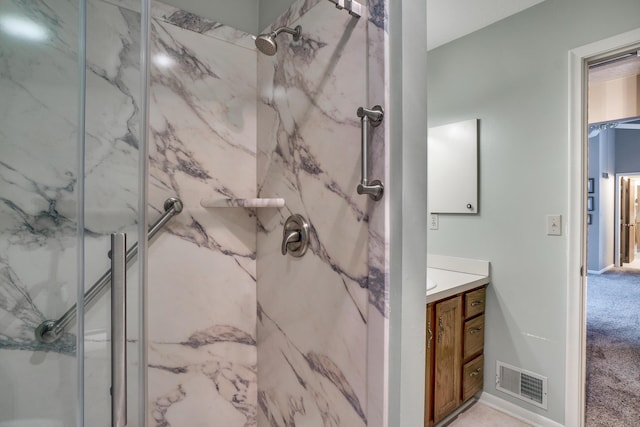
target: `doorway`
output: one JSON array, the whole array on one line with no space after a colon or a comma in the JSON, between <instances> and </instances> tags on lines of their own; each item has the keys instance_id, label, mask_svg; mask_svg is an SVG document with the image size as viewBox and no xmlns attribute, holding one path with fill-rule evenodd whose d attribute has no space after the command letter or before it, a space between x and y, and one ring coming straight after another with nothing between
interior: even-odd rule
<instances>
[{"instance_id":1,"label":"doorway","mask_svg":"<svg viewBox=\"0 0 640 427\"><path fill-rule=\"evenodd\" d=\"M635 404L640 398L640 381L635 373L640 355L640 324L635 303L640 297L640 271L629 267L635 258L635 222L637 207L636 176L631 172L640 170L640 132L637 91L628 89L637 86L640 75L640 51L636 48L587 61L588 78L587 93L588 150L587 209L587 259L588 265L586 315L585 427L635 426L640 418L640 408Z\"/></svg>"},{"instance_id":2,"label":"doorway","mask_svg":"<svg viewBox=\"0 0 640 427\"><path fill-rule=\"evenodd\" d=\"M569 160L570 180L569 223L568 229L569 243L567 322L566 385L566 401L565 424L569 426L583 426L594 427L598 424L586 424L587 360L587 301L588 265L588 249L589 215L593 215L593 211L588 211L588 203L595 204L597 195L589 194L589 178L596 178L589 176L589 132L588 123L602 123L608 120L588 120L587 109L587 92L588 65L614 58L626 53L635 52L640 44L640 28L572 50L569 55L570 77L570 156ZM615 170L601 171L598 180L606 179L608 188L616 181ZM607 259L613 269L614 260L613 254ZM602 396L611 405L611 396ZM605 238L610 244L614 239Z\"/></svg>"},{"instance_id":3,"label":"doorway","mask_svg":"<svg viewBox=\"0 0 640 427\"><path fill-rule=\"evenodd\" d=\"M617 194L618 195L616 207L616 243L615 247L616 251L616 266L625 269L633 269L640 270L640 210L639 206L640 194L640 172L633 174L616 174ZM637 131L637 138L640 138L640 124Z\"/></svg>"}]
</instances>

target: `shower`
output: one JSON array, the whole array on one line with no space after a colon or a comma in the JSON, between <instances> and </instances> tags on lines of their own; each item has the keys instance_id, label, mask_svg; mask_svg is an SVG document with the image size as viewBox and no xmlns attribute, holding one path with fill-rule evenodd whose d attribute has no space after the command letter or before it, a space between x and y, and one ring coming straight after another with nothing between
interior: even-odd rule
<instances>
[{"instance_id":1,"label":"shower","mask_svg":"<svg viewBox=\"0 0 640 427\"><path fill-rule=\"evenodd\" d=\"M242 15L238 28L180 10L162 0L118 2L103 0L52 2L37 6L18 0L0 1L0 99L6 100L0 111L0 427L91 427L183 425L198 423L229 427L264 427L274 414L294 414L296 424L316 426L328 419L353 427L377 424L381 415L367 410L387 405L377 400L385 386L383 359L387 319L386 214L390 191L376 204L355 192L361 176L362 121L354 114L357 106L387 105L384 16L356 18L328 1L296 0L276 18L275 9L255 23L255 14ZM387 176L384 126L373 129L376 113L367 115L368 180ZM39 41L6 33L2 14L13 14L45 28L49 37ZM237 6L225 7L219 22L234 22ZM301 225L286 226L286 219L303 213Z\"/></svg>"},{"instance_id":2,"label":"shower","mask_svg":"<svg viewBox=\"0 0 640 427\"><path fill-rule=\"evenodd\" d=\"M273 56L277 51L277 44L275 39L279 34L283 32L288 33L293 35L293 40L297 41L300 39L302 27L299 25L293 29L286 27L280 27L269 33L261 34L256 37L255 44L258 50L264 54L269 56Z\"/></svg>"}]
</instances>

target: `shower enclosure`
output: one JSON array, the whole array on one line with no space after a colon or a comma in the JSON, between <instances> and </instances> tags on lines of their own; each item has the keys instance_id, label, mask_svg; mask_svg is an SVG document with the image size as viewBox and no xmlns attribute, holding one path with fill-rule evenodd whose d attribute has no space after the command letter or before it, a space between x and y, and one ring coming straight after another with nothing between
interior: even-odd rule
<instances>
[{"instance_id":1,"label":"shower enclosure","mask_svg":"<svg viewBox=\"0 0 640 427\"><path fill-rule=\"evenodd\" d=\"M140 70L140 11L126 11L106 2L53 0L32 2L11 1L0 4L0 129L1 147L0 262L2 270L0 294L0 426L73 426L81 418L88 425L108 425L110 421L111 351L111 315L109 294L102 292L94 303L73 308L86 291L110 268L110 233L125 233L130 246L140 239L138 231L145 225L144 178L141 121L141 89L146 84ZM142 292L138 263L133 263L127 273L127 310L129 425L139 425L140 363L143 347L139 298ZM60 319L68 310L69 326L43 340L35 331L44 321ZM140 249L144 260L146 243L142 241Z\"/></svg>"},{"instance_id":2,"label":"shower enclosure","mask_svg":"<svg viewBox=\"0 0 640 427\"><path fill-rule=\"evenodd\" d=\"M352 14L343 9L360 3L296 0L275 22L252 33L270 34L279 27L301 28L300 37L280 37L271 57L256 50L254 35L164 3L129 0L11 0L0 5L0 393L0 427L35 426L339 426L385 426L388 337L388 189L376 199L356 191L366 172L389 184L388 115L386 3L371 0ZM137 254L126 267L126 398L114 390L114 399L126 399L127 423L112 420L112 338L122 334L112 329L111 266L118 253L111 247L112 233L126 233L127 249L138 243ZM292 214L300 214L309 221L309 248L300 259L281 253L284 222ZM377 105L385 111L385 122L362 133L360 109ZM38 329L45 321L68 317L76 317L56 334ZM78 303L100 279L108 286L91 304ZM361 149L369 155L361 166Z\"/></svg>"}]
</instances>

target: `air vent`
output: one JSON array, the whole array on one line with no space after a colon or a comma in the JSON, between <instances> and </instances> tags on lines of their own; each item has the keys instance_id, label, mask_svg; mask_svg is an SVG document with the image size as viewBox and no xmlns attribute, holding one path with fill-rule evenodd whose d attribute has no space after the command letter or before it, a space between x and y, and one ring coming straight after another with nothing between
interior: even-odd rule
<instances>
[{"instance_id":1,"label":"air vent","mask_svg":"<svg viewBox=\"0 0 640 427\"><path fill-rule=\"evenodd\" d=\"M496 389L547 410L547 377L527 371L523 369L514 367L503 362L497 361L496 372Z\"/></svg>"}]
</instances>

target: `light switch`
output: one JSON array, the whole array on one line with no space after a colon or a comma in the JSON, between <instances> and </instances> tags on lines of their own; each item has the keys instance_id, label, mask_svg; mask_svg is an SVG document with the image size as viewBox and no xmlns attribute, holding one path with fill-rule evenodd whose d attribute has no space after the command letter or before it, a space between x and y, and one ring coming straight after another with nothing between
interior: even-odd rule
<instances>
[{"instance_id":1,"label":"light switch","mask_svg":"<svg viewBox=\"0 0 640 427\"><path fill-rule=\"evenodd\" d=\"M547 235L554 236L558 236L562 235L562 230L561 215L547 215L546 220L546 231Z\"/></svg>"}]
</instances>

